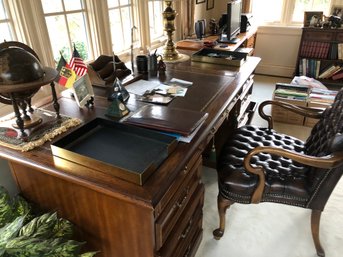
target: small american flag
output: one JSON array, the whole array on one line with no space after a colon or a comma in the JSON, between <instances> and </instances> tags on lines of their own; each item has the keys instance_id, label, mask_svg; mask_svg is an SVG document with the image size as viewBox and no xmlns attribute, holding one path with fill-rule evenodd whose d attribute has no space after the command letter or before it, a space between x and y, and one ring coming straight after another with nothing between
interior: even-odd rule
<instances>
[{"instance_id":1,"label":"small american flag","mask_svg":"<svg viewBox=\"0 0 343 257\"><path fill-rule=\"evenodd\" d=\"M77 76L82 76L86 74L87 72L87 66L83 61L80 55L76 49L76 48L74 44L74 49L72 57L70 61L69 65L75 72Z\"/></svg>"}]
</instances>

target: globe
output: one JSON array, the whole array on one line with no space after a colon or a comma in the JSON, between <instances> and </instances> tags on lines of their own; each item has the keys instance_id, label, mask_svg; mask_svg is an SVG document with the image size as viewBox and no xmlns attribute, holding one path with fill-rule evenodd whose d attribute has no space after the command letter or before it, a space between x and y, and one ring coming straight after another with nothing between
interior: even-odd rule
<instances>
[{"instance_id":1,"label":"globe","mask_svg":"<svg viewBox=\"0 0 343 257\"><path fill-rule=\"evenodd\" d=\"M44 76L44 72L42 66L36 57L32 54L25 50L21 48L8 48L0 51L0 85L18 84L23 83L32 82L40 79Z\"/></svg>"},{"instance_id":2,"label":"globe","mask_svg":"<svg viewBox=\"0 0 343 257\"><path fill-rule=\"evenodd\" d=\"M34 110L31 106L31 99L42 86L50 84L51 85L55 108L58 118L59 116L59 106L57 102L56 92L52 83L58 74L57 70L49 67L43 67L36 53L28 46L22 43L14 41L0 43L0 102L7 104L12 104L16 117L16 124L13 126L20 128L23 137L27 137L24 129L35 126L41 122L40 118L33 115ZM31 113L29 116L28 112Z\"/></svg>"}]
</instances>

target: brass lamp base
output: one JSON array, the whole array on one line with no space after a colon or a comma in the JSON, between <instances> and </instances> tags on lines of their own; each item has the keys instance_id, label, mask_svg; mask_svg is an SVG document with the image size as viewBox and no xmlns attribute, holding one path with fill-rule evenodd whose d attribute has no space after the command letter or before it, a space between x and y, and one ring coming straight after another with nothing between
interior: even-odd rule
<instances>
[{"instance_id":1,"label":"brass lamp base","mask_svg":"<svg viewBox=\"0 0 343 257\"><path fill-rule=\"evenodd\" d=\"M180 61L185 59L182 54L180 54L176 51L174 42L173 41L173 34L175 30L175 28L174 21L177 14L175 10L172 9L172 0L165 0L166 8L163 13L164 23L164 31L166 31L168 38L166 45L163 52L163 61L168 62L173 62Z\"/></svg>"}]
</instances>

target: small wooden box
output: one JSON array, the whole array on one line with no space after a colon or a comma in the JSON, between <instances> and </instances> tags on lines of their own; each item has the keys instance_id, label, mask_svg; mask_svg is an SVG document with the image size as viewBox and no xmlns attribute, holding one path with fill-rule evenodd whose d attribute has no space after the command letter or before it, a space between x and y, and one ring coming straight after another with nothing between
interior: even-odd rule
<instances>
[{"instance_id":1,"label":"small wooden box","mask_svg":"<svg viewBox=\"0 0 343 257\"><path fill-rule=\"evenodd\" d=\"M272 105L272 115L273 121L277 121L278 122L294 124L299 125L303 125L304 123L304 116L295 113L278 106ZM285 102L296 105L297 106L301 106L306 107L307 104L305 100L295 100L287 99L276 97L274 95L273 99L276 100Z\"/></svg>"},{"instance_id":2,"label":"small wooden box","mask_svg":"<svg viewBox=\"0 0 343 257\"><path fill-rule=\"evenodd\" d=\"M309 102L308 101L307 107L314 108L318 108L325 109L329 106L331 105L328 103ZM318 121L318 119L317 119L306 117L305 120L304 125L309 127L313 127Z\"/></svg>"}]
</instances>

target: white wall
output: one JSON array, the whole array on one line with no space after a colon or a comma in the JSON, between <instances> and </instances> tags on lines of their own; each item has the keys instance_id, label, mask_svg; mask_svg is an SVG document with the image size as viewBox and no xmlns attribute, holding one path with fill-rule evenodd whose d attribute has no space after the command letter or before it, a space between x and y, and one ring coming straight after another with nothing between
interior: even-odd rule
<instances>
[{"instance_id":1,"label":"white wall","mask_svg":"<svg viewBox=\"0 0 343 257\"><path fill-rule=\"evenodd\" d=\"M301 28L262 27L258 27L257 36L255 52L255 56L261 57L261 61L256 70L257 75L258 74L272 75L277 76L292 77L295 70L295 66L300 42L301 34Z\"/></svg>"},{"instance_id":2,"label":"white wall","mask_svg":"<svg viewBox=\"0 0 343 257\"><path fill-rule=\"evenodd\" d=\"M216 0L214 4L214 8L210 10L206 10L206 1L205 3L197 4L195 6L195 14L194 19L195 21L203 19L206 19L208 25L208 23L211 18L213 18L218 22L220 18L223 13L226 13L227 5L227 1L225 0ZM207 30L208 32L208 27L207 25Z\"/></svg>"}]
</instances>

